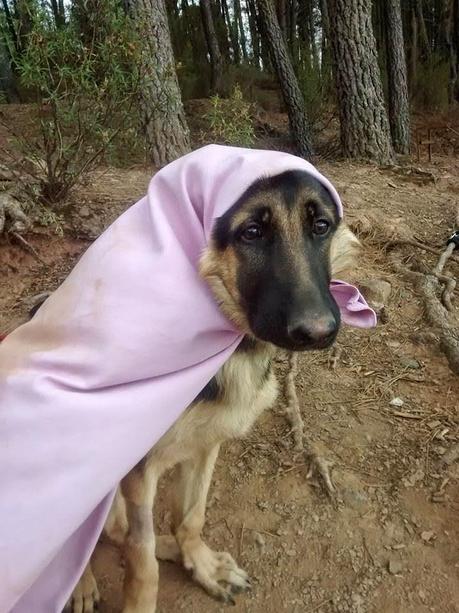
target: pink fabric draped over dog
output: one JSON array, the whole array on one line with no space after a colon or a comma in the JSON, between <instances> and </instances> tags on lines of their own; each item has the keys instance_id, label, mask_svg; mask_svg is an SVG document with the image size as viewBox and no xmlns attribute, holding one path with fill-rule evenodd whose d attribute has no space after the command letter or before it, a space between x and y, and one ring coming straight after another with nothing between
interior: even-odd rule
<instances>
[{"instance_id":1,"label":"pink fabric draped over dog","mask_svg":"<svg viewBox=\"0 0 459 613\"><path fill-rule=\"evenodd\" d=\"M249 150L210 145L183 157L158 172L151 181L147 195L121 215L87 251L66 280L43 305L32 320L12 333L0 346L0 613L54 613L62 610L100 535L118 482L154 445L238 346L241 334L225 319L197 272L198 260L209 239L213 224L256 179L290 170L304 170L319 180L330 192L341 216L343 207L334 188L312 165L295 156L276 152ZM331 289L339 305L344 322L361 327L374 326L376 317L355 288L342 282L333 282Z\"/></svg>"}]
</instances>

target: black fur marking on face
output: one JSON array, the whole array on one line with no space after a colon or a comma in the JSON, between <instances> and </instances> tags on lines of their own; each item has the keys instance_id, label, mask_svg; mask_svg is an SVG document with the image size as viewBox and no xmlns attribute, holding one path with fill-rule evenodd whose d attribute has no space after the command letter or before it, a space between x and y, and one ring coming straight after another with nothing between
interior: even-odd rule
<instances>
[{"instance_id":1,"label":"black fur marking on face","mask_svg":"<svg viewBox=\"0 0 459 613\"><path fill-rule=\"evenodd\" d=\"M329 191L316 179L304 171L290 171L255 182L217 222L214 231L214 238L217 249L225 250L230 245L238 259L237 280L240 303L254 336L258 339L291 350L323 348L333 341L340 322L339 310L329 289L330 277L330 265L329 254L332 236L339 222L337 207ZM263 222L267 209L271 212L268 222L264 224L259 236L249 241L239 239L247 224ZM326 233L317 232L316 224L318 220L328 225ZM241 223L235 223L235 217L240 214Z\"/></svg>"}]
</instances>

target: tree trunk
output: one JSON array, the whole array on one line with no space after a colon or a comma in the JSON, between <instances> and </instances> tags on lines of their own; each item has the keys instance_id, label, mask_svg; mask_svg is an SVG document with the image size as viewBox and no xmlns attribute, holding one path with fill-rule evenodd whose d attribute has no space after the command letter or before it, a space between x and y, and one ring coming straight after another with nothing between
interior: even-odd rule
<instances>
[{"instance_id":1,"label":"tree trunk","mask_svg":"<svg viewBox=\"0 0 459 613\"><path fill-rule=\"evenodd\" d=\"M411 14L411 43L410 66L410 81L411 91L413 94L416 84L417 71L418 49L418 24L414 7L413 8Z\"/></svg>"},{"instance_id":2,"label":"tree trunk","mask_svg":"<svg viewBox=\"0 0 459 613\"><path fill-rule=\"evenodd\" d=\"M380 163L392 162L393 156L388 119L385 108L374 35L372 30L371 15L371 0L328 0L332 41L333 64L340 116L342 149L345 157L370 160Z\"/></svg>"},{"instance_id":3,"label":"tree trunk","mask_svg":"<svg viewBox=\"0 0 459 613\"><path fill-rule=\"evenodd\" d=\"M2 0L2 3L4 11L6 24L8 28L10 39L14 46L16 52L20 53L20 43L16 29L13 20L8 2L8 0Z\"/></svg>"},{"instance_id":4,"label":"tree trunk","mask_svg":"<svg viewBox=\"0 0 459 613\"><path fill-rule=\"evenodd\" d=\"M249 25L251 36L253 55L253 62L256 68L260 68L260 60L261 56L260 43L260 33L258 27L258 18L255 4L255 0L248 0L248 5Z\"/></svg>"},{"instance_id":5,"label":"tree trunk","mask_svg":"<svg viewBox=\"0 0 459 613\"><path fill-rule=\"evenodd\" d=\"M277 9L277 16L279 25L285 40L287 40L287 11L286 4L287 0L278 0L276 5ZM275 1L277 0L272 0Z\"/></svg>"},{"instance_id":6,"label":"tree trunk","mask_svg":"<svg viewBox=\"0 0 459 613\"><path fill-rule=\"evenodd\" d=\"M424 17L422 4L422 0L415 0L415 7L416 17L418 28L419 39L420 39L422 50L422 59L429 59L431 54L431 48L426 26Z\"/></svg>"},{"instance_id":7,"label":"tree trunk","mask_svg":"<svg viewBox=\"0 0 459 613\"><path fill-rule=\"evenodd\" d=\"M247 44L242 16L242 13L240 0L234 0L234 15L235 27L238 28L240 44L244 61L248 62Z\"/></svg>"},{"instance_id":8,"label":"tree trunk","mask_svg":"<svg viewBox=\"0 0 459 613\"><path fill-rule=\"evenodd\" d=\"M17 23L17 38L19 43L19 47L22 53L27 47L27 43L29 35L33 28L33 21L34 13L36 10L36 6L29 0L16 0L15 5L15 16Z\"/></svg>"},{"instance_id":9,"label":"tree trunk","mask_svg":"<svg viewBox=\"0 0 459 613\"><path fill-rule=\"evenodd\" d=\"M453 9L453 30L452 34L453 42L455 53L455 73L456 77L455 90L453 93L456 102L459 102L459 0L454 0Z\"/></svg>"},{"instance_id":10,"label":"tree trunk","mask_svg":"<svg viewBox=\"0 0 459 613\"><path fill-rule=\"evenodd\" d=\"M321 21L322 29L321 52L321 75L324 76L326 72L330 70L330 56L331 52L330 47L331 41L329 16L328 9L327 0L321 0L320 3Z\"/></svg>"},{"instance_id":11,"label":"tree trunk","mask_svg":"<svg viewBox=\"0 0 459 613\"><path fill-rule=\"evenodd\" d=\"M200 4L203 24L208 49L210 58L211 72L211 93L223 95L223 62L215 30L210 0L200 0Z\"/></svg>"},{"instance_id":12,"label":"tree trunk","mask_svg":"<svg viewBox=\"0 0 459 613\"><path fill-rule=\"evenodd\" d=\"M312 157L312 147L310 139L310 129L306 116L303 97L297 80L283 35L271 0L259 0L258 4L268 42L269 42L272 60L277 75L284 100L287 107L291 131L297 145L300 155L308 159Z\"/></svg>"},{"instance_id":13,"label":"tree trunk","mask_svg":"<svg viewBox=\"0 0 459 613\"><path fill-rule=\"evenodd\" d=\"M214 15L214 22L215 28L220 50L223 57L224 64L229 64L231 60L230 53L230 45L228 31L223 10L221 3L217 1L216 6L216 11Z\"/></svg>"},{"instance_id":14,"label":"tree trunk","mask_svg":"<svg viewBox=\"0 0 459 613\"><path fill-rule=\"evenodd\" d=\"M409 113L409 101L406 64L400 0L386 0L386 14L387 28L386 32L389 105L389 119L393 145L397 152L403 154L409 154L410 134L409 124L410 120Z\"/></svg>"},{"instance_id":15,"label":"tree trunk","mask_svg":"<svg viewBox=\"0 0 459 613\"><path fill-rule=\"evenodd\" d=\"M448 97L449 103L453 105L458 82L458 49L455 48L454 31L455 18L458 19L459 17L455 12L459 4L456 0L443 0L443 22L442 26L445 52L445 56L449 64ZM457 23L455 27L459 27Z\"/></svg>"},{"instance_id":16,"label":"tree trunk","mask_svg":"<svg viewBox=\"0 0 459 613\"><path fill-rule=\"evenodd\" d=\"M298 38L297 34L298 12L299 9L298 4L298 0L291 0L290 10L289 31L289 39L291 54L293 61L294 66L298 66Z\"/></svg>"},{"instance_id":17,"label":"tree trunk","mask_svg":"<svg viewBox=\"0 0 459 613\"><path fill-rule=\"evenodd\" d=\"M231 20L228 7L227 0L222 0L222 7L223 13L227 26L233 50L233 57L234 63L239 64L240 62L240 55L238 38L237 34L237 30L234 29L234 24Z\"/></svg>"},{"instance_id":18,"label":"tree trunk","mask_svg":"<svg viewBox=\"0 0 459 613\"><path fill-rule=\"evenodd\" d=\"M141 70L143 78L140 107L149 154L155 166L165 165L190 150L189 133L184 111L174 63L174 59L164 0L131 0L131 11L145 48L143 53Z\"/></svg>"}]
</instances>

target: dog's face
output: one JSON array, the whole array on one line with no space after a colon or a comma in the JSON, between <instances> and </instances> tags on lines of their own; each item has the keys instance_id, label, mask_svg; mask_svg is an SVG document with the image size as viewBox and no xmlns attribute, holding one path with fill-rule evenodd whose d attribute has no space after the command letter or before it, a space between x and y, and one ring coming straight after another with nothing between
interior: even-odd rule
<instances>
[{"instance_id":1,"label":"dog's face","mask_svg":"<svg viewBox=\"0 0 459 613\"><path fill-rule=\"evenodd\" d=\"M349 253L352 242L358 243L348 229L341 228L336 206L327 190L315 179L302 171L289 171L268 179L261 180L252 185L234 205L216 222L211 243L201 260L201 273L211 287L223 312L245 333L282 348L296 351L325 348L334 341L340 324L339 309L329 289L332 270L332 261L341 250ZM337 238L341 243L341 249L336 246Z\"/></svg>"}]
</instances>

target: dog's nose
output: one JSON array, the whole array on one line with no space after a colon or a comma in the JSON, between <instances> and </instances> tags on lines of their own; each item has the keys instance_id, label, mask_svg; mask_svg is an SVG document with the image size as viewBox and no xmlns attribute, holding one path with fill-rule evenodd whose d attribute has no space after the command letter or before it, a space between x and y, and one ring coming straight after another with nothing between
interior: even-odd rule
<instances>
[{"instance_id":1,"label":"dog's nose","mask_svg":"<svg viewBox=\"0 0 459 613\"><path fill-rule=\"evenodd\" d=\"M300 345L324 345L333 339L337 331L338 324L333 316L325 316L313 319L309 318L293 322L288 327L288 335L293 342Z\"/></svg>"}]
</instances>

